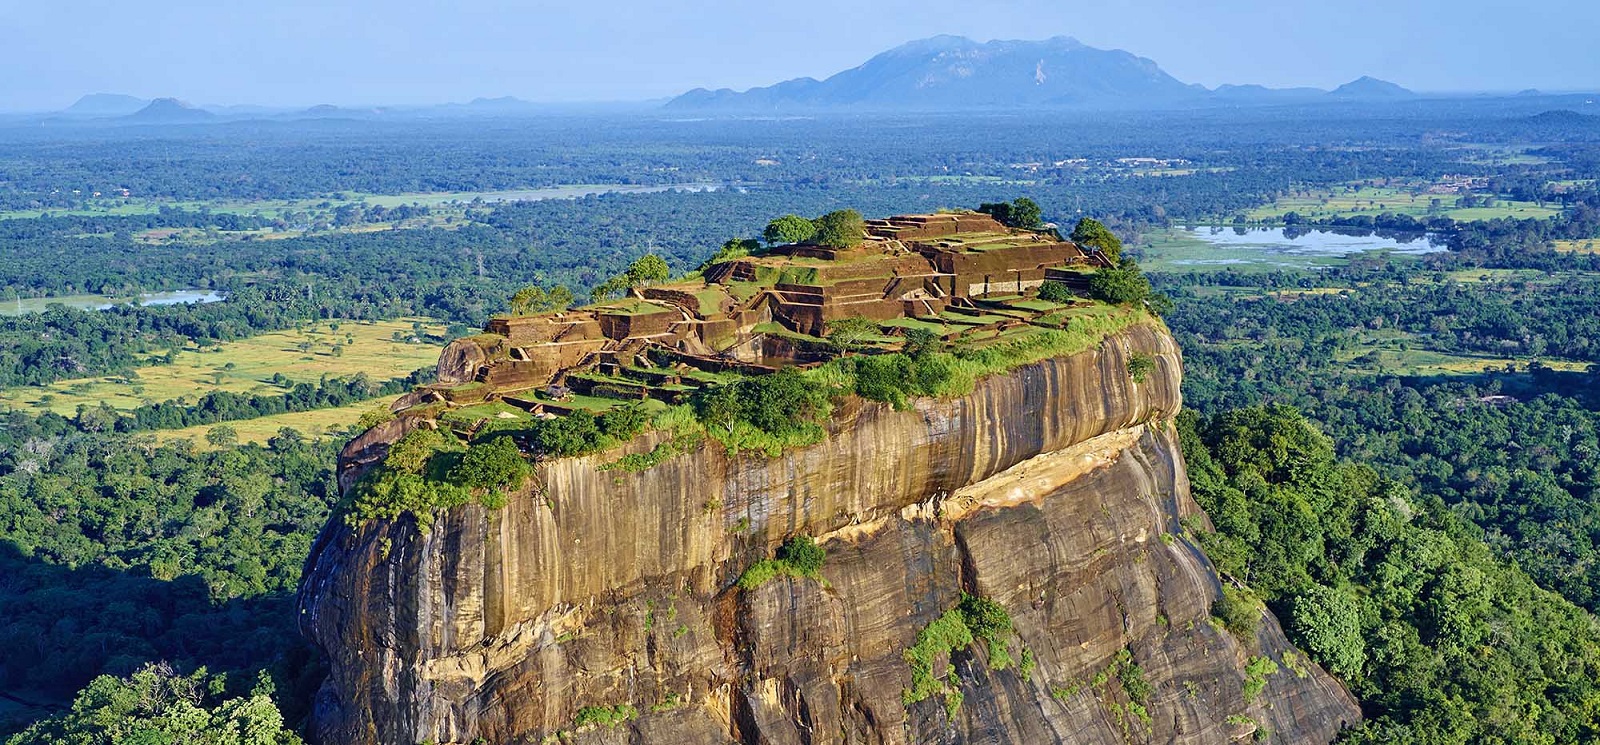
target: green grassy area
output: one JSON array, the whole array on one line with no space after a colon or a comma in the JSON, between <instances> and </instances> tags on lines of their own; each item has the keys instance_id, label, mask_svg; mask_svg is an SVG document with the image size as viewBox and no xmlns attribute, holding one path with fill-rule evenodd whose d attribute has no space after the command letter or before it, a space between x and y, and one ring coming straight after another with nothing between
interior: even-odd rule
<instances>
[{"instance_id":1,"label":"green grassy area","mask_svg":"<svg viewBox=\"0 0 1600 745\"><path fill-rule=\"evenodd\" d=\"M1590 254L1600 253L1600 240L1592 239L1586 239L1582 240L1569 240L1555 241L1555 250L1569 253Z\"/></svg>"},{"instance_id":2,"label":"green grassy area","mask_svg":"<svg viewBox=\"0 0 1600 745\"><path fill-rule=\"evenodd\" d=\"M1414 334L1393 330L1367 330L1355 333L1353 346L1337 354L1335 358L1353 372L1429 376L1465 375L1483 373L1486 369L1500 370L1512 365L1523 368L1529 360L1477 353L1452 353L1429 349L1427 339ZM1587 362L1543 358L1543 363L1556 370L1581 371L1587 368Z\"/></svg>"},{"instance_id":3,"label":"green grassy area","mask_svg":"<svg viewBox=\"0 0 1600 745\"><path fill-rule=\"evenodd\" d=\"M198 450L214 449L205 442L205 436L213 427L226 426L236 431L239 442L264 444L284 427L295 429L307 437L314 438L355 426L363 414L380 409L386 410L398 396L370 400L344 407L313 410L171 430L161 430L153 433L158 441L162 443L185 439L193 440Z\"/></svg>"},{"instance_id":4,"label":"green grassy area","mask_svg":"<svg viewBox=\"0 0 1600 745\"><path fill-rule=\"evenodd\" d=\"M1290 211L1309 219L1323 219L1336 216L1375 215L1386 213L1403 214L1421 218L1436 214L1462 221L1483 220L1507 217L1524 218L1546 218L1559 214L1559 209L1534 203L1496 198L1495 207L1457 207L1458 195L1417 193L1420 189L1351 185L1332 189L1306 190L1279 198L1271 204L1246 212L1246 218L1253 222L1268 222L1280 219ZM1437 209L1432 205L1435 199L1440 201Z\"/></svg>"},{"instance_id":5,"label":"green grassy area","mask_svg":"<svg viewBox=\"0 0 1600 745\"><path fill-rule=\"evenodd\" d=\"M271 393L283 390L269 382L279 372L293 382L317 383L323 376L346 377L364 372L376 382L404 376L415 370L436 363L445 327L429 319L405 319L381 322L337 322L337 330L327 321L297 330L274 332L203 349L193 348L179 352L172 364L143 367L127 375L67 380L43 387L22 387L0 390L0 407L27 409L35 413L47 410L71 416L80 404L95 406L103 402L117 409L131 409L148 402L198 397L215 390ZM412 324L422 324L419 332Z\"/></svg>"}]
</instances>

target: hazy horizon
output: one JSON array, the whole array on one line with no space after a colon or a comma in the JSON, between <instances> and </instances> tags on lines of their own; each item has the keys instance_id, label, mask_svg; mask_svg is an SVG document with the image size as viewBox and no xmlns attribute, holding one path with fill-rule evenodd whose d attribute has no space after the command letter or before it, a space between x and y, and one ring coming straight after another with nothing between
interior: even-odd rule
<instances>
[{"instance_id":1,"label":"hazy horizon","mask_svg":"<svg viewBox=\"0 0 1600 745\"><path fill-rule=\"evenodd\" d=\"M425 105L509 96L536 102L624 102L666 98L697 87L746 89L798 77L825 78L906 41L947 33L978 39L1039 39L1066 34L1094 47L1123 49L1153 60L1184 83L1332 88L1366 74L1424 92L1592 91L1600 87L1600 57L1589 52L1588 30L1600 26L1600 7L1566 1L1527 6L1510 16L1485 2L1423 1L1402 7L1366 0L1332 6L1236 1L1199 7L1170 0L1143 0L1115 8L1025 0L998 0L977 4L940 0L855 3L833 0L753 6L717 0L686 10L633 2L581 7L502 0L469 0L456 4L362 0L321 3L298 0L236 8L189 0L172 0L154 8L90 0L69 6L0 1L0 26L14 42L0 49L0 64L17 73L0 82L0 110L56 111L93 92L175 98L207 106ZM1508 54L1506 39L1528 40Z\"/></svg>"}]
</instances>

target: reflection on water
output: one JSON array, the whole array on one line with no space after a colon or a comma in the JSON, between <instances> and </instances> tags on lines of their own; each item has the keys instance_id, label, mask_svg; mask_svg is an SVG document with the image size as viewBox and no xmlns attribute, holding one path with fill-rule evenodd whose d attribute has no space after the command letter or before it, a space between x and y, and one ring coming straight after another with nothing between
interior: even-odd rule
<instances>
[{"instance_id":1,"label":"reflection on water","mask_svg":"<svg viewBox=\"0 0 1600 745\"><path fill-rule=\"evenodd\" d=\"M116 305L132 303L142 305L164 305L210 303L222 301L224 296L214 291L193 289L151 293L143 293L134 299L105 302L88 306L96 310L102 310L110 308Z\"/></svg>"},{"instance_id":2,"label":"reflection on water","mask_svg":"<svg viewBox=\"0 0 1600 745\"><path fill-rule=\"evenodd\" d=\"M1237 249L1258 249L1273 253L1310 256L1342 256L1369 251L1382 250L1411 255L1429 254L1446 250L1444 243L1425 233L1400 233L1381 231L1293 227L1270 228L1222 227L1187 227L1182 230L1190 237L1219 247ZM1241 259L1230 259L1228 263L1248 263Z\"/></svg>"},{"instance_id":3,"label":"reflection on water","mask_svg":"<svg viewBox=\"0 0 1600 745\"><path fill-rule=\"evenodd\" d=\"M102 310L127 304L154 305L164 305L210 303L221 302L226 296L213 290L185 289L181 290L141 294L137 297L114 297L103 295L80 295L34 298L16 298L9 300L0 300L0 316L11 316L45 312L52 305L60 305L71 308L86 310Z\"/></svg>"}]
</instances>

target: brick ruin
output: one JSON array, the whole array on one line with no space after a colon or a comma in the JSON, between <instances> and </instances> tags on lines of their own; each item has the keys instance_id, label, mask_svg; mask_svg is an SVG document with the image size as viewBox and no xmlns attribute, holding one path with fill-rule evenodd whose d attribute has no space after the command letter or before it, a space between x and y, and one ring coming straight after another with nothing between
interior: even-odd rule
<instances>
[{"instance_id":1,"label":"brick ruin","mask_svg":"<svg viewBox=\"0 0 1600 745\"><path fill-rule=\"evenodd\" d=\"M833 321L855 317L870 319L891 339L908 327L939 328L947 341L1027 323L1040 311L1012 304L1047 280L1062 282L1082 295L1090 270L1110 264L1106 257L1045 231L1010 229L983 213L905 215L867 222L865 241L845 249L806 244L786 245L714 265L699 280L636 288L626 298L559 312L493 318L480 335L452 342L440 357L438 382L401 400L395 408L427 404L462 406L497 399L534 413L565 414L568 394L627 400L651 398L673 403L730 371L761 375L786 365L815 364L832 356L834 347L823 339Z\"/></svg>"}]
</instances>

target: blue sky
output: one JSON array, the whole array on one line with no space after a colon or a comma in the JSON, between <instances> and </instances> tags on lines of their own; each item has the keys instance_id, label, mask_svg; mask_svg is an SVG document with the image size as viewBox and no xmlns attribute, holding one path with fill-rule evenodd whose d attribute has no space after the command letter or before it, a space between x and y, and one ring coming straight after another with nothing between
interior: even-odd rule
<instances>
[{"instance_id":1,"label":"blue sky","mask_svg":"<svg viewBox=\"0 0 1600 745\"><path fill-rule=\"evenodd\" d=\"M1600 90L1600 2L1556 0L1514 4L1481 0L1417 0L1255 1L1132 0L1121 3L1030 0L712 0L682 3L377 0L0 0L0 110L44 110L64 107L87 92L124 92L142 96L174 96L198 103L280 105L430 103L506 95L541 101L625 100L667 96L698 86L743 88L798 76L825 77L904 41L946 32L983 39L1072 35L1093 46L1125 49L1153 59L1185 82L1332 86L1368 73L1424 91Z\"/></svg>"}]
</instances>

